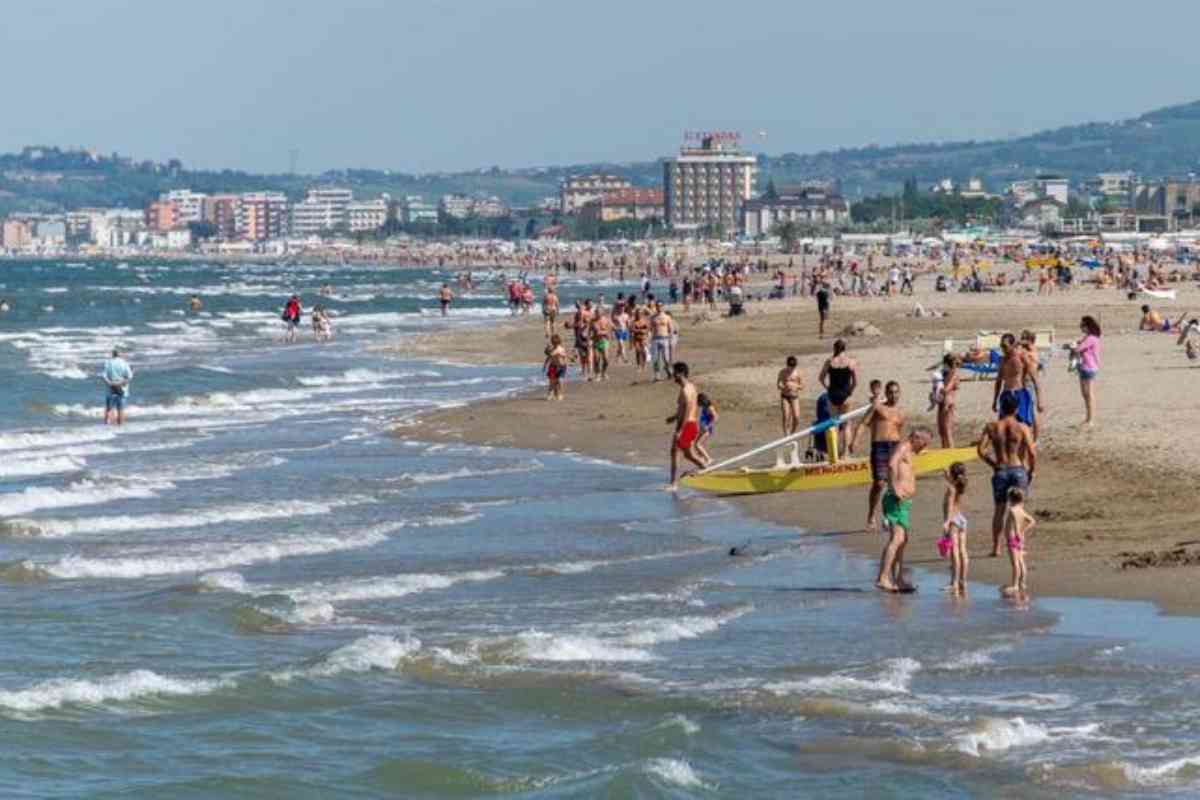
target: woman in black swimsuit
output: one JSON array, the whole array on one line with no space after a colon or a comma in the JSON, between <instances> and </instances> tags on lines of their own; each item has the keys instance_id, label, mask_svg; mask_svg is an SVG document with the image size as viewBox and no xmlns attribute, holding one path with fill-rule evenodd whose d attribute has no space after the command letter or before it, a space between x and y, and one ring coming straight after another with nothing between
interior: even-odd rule
<instances>
[{"instance_id":1,"label":"woman in black swimsuit","mask_svg":"<svg viewBox=\"0 0 1200 800\"><path fill-rule=\"evenodd\" d=\"M818 380L827 391L832 412L839 415L847 410L846 406L857 385L857 365L854 359L845 354L846 344L844 340L839 339L834 342L832 356L825 361Z\"/></svg>"}]
</instances>

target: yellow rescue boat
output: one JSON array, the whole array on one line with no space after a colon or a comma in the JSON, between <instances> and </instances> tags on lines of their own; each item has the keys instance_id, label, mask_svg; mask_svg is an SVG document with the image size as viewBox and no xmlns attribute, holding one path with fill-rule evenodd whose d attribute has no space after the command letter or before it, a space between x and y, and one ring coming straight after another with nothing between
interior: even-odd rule
<instances>
[{"instance_id":1,"label":"yellow rescue boat","mask_svg":"<svg viewBox=\"0 0 1200 800\"><path fill-rule=\"evenodd\" d=\"M793 491L808 491L866 485L871 482L870 460L866 458L853 458L830 463L809 463L780 468L756 469L749 468L698 473L682 478L682 484L697 490L724 495L753 494ZM915 473L919 476L942 471L957 461L968 462L978 457L974 447L946 449L928 449L913 458Z\"/></svg>"}]
</instances>

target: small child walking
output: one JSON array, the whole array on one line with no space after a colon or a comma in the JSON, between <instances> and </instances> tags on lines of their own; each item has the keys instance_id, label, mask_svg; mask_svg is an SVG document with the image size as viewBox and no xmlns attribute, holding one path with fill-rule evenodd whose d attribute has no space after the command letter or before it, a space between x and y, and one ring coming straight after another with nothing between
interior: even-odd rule
<instances>
[{"instance_id":1,"label":"small child walking","mask_svg":"<svg viewBox=\"0 0 1200 800\"><path fill-rule=\"evenodd\" d=\"M562 378L566 376L568 356L558 333L551 336L551 337L550 343L545 349L545 359L543 368L548 380L548 387L547 400L563 400Z\"/></svg>"},{"instance_id":2,"label":"small child walking","mask_svg":"<svg viewBox=\"0 0 1200 800\"><path fill-rule=\"evenodd\" d=\"M1011 584L1001 588L1001 594L1006 597L1023 596L1027 591L1025 551L1029 531L1035 526L1036 521L1024 508L1025 493L1017 487L1011 487L1007 495L1008 507L1005 515L1004 530L1013 571Z\"/></svg>"},{"instance_id":3,"label":"small child walking","mask_svg":"<svg viewBox=\"0 0 1200 800\"><path fill-rule=\"evenodd\" d=\"M961 462L954 462L944 473L946 488L943 504L944 521L942 538L938 543L938 549L943 558L948 556L951 562L950 581L943 591L961 595L966 593L966 582L969 560L966 545L967 520L962 512L962 503L966 493L968 483L965 465Z\"/></svg>"},{"instance_id":4,"label":"small child walking","mask_svg":"<svg viewBox=\"0 0 1200 800\"><path fill-rule=\"evenodd\" d=\"M712 458L704 446L715 432L715 424L719 416L717 408L706 393L700 393L697 398L699 409L699 423L700 433L695 446L697 452L706 464L712 464Z\"/></svg>"}]
</instances>

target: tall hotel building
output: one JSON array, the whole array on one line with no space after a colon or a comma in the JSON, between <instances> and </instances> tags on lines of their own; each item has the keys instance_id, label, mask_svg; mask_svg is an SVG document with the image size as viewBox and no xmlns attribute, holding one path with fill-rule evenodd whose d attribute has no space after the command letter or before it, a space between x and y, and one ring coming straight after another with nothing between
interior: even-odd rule
<instances>
[{"instance_id":1,"label":"tall hotel building","mask_svg":"<svg viewBox=\"0 0 1200 800\"><path fill-rule=\"evenodd\" d=\"M666 223L674 230L695 230L710 226L722 225L726 232L736 232L740 221L742 206L752 195L757 168L757 159L738 150L736 134L708 133L699 136L699 147L682 147L679 157L664 160L664 195Z\"/></svg>"},{"instance_id":2,"label":"tall hotel building","mask_svg":"<svg viewBox=\"0 0 1200 800\"><path fill-rule=\"evenodd\" d=\"M288 201L284 194L271 192L242 193L237 209L236 223L239 239L258 242L282 238L287 234L289 217Z\"/></svg>"}]
</instances>

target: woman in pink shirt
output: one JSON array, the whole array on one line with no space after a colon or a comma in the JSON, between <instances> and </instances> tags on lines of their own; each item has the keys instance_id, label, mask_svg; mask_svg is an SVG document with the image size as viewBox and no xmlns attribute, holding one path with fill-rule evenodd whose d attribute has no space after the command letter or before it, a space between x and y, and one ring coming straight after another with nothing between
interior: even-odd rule
<instances>
[{"instance_id":1,"label":"woman in pink shirt","mask_svg":"<svg viewBox=\"0 0 1200 800\"><path fill-rule=\"evenodd\" d=\"M1093 316L1083 316L1079 327L1085 335L1071 346L1072 353L1078 358L1078 369L1081 392L1085 405L1085 416L1084 425L1089 427L1093 426L1094 404L1094 380L1100 368L1101 342L1101 327Z\"/></svg>"}]
</instances>

